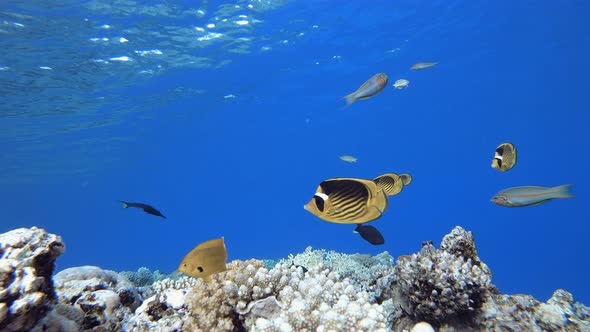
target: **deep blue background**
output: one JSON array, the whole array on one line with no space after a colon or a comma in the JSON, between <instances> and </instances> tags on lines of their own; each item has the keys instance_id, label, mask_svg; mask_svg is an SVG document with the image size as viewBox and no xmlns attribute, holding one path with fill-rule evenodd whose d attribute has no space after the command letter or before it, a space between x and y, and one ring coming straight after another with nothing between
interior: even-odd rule
<instances>
[{"instance_id":1,"label":"deep blue background","mask_svg":"<svg viewBox=\"0 0 590 332\"><path fill-rule=\"evenodd\" d=\"M556 288L565 288L578 300L590 305L587 258L590 230L588 158L590 119L588 113L589 3L585 1L310 1L296 1L264 14L255 34L282 37L279 33L307 31L301 39L270 51L232 56L233 63L219 69L172 68L152 79L124 85L119 92L144 112L125 113L112 127L58 135L52 149L23 156L19 175L30 166L30 180L13 182L7 165L0 190L2 213L0 231L36 225L63 236L68 252L58 259L58 269L79 265L95 265L119 271L142 267L173 272L183 255L199 242L224 235L231 259L281 258L310 246L351 253L378 253L387 249L394 257L419 251L422 240L434 240L435 244L457 224L474 233L479 254L493 271L493 281L503 293L528 293L545 301ZM354 227L325 223L302 209L321 180L338 176L372 178L385 172L410 173L415 180L390 202L390 209L374 224L386 237L386 245L373 247L351 231ZM134 137L132 141L113 142L102 147L101 159L114 159L114 165L69 175L41 176L36 166L59 155L68 157L69 142L90 136ZM491 204L488 199L501 189L523 185L554 186L573 182L576 198L520 209L508 209ZM387 72L391 83L379 95L346 108L341 99L377 72ZM489 167L497 144L511 140L520 152L517 166L508 173L500 173ZM178 87L208 90L204 95L173 98L154 107L151 96ZM118 199L151 203L169 217L165 220L120 207ZM6 154L41 142L24 139L0 146ZM408 68L417 61L439 61L439 66L415 73ZM411 80L407 90L394 90L391 85L399 77ZM337 157L346 153L360 158L358 164L346 164ZM114 117L118 105L106 103L101 111ZM2 119L4 126L19 127L19 117ZM51 122L51 115L26 121L39 121L39 127ZM231 92L238 97L232 100L222 98ZM85 154L72 152L72 158L80 158ZM67 170L67 162L56 165Z\"/></svg>"}]
</instances>

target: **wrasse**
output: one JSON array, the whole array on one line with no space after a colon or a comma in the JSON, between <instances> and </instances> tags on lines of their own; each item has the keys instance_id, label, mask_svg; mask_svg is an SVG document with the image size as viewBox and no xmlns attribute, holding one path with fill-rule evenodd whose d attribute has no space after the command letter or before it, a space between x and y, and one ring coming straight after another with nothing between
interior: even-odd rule
<instances>
[{"instance_id":1,"label":"wrasse","mask_svg":"<svg viewBox=\"0 0 590 332\"><path fill-rule=\"evenodd\" d=\"M552 187L528 186L515 187L503 190L497 193L491 200L495 204L508 207L519 207L542 204L550 200L558 198L571 198L575 197L570 192L572 184L560 185L562 186Z\"/></svg>"},{"instance_id":2,"label":"wrasse","mask_svg":"<svg viewBox=\"0 0 590 332\"><path fill-rule=\"evenodd\" d=\"M388 80L388 76L384 73L378 73L373 76L364 83L354 92L349 94L344 97L348 106L357 101L358 100L367 99L375 95L381 91L387 84Z\"/></svg>"},{"instance_id":3,"label":"wrasse","mask_svg":"<svg viewBox=\"0 0 590 332\"><path fill-rule=\"evenodd\" d=\"M143 203L128 202L124 201L120 201L122 204L123 208L127 208L131 207L141 209L145 212L149 214L161 217L166 219L166 217L159 211L155 208L150 205Z\"/></svg>"}]
</instances>

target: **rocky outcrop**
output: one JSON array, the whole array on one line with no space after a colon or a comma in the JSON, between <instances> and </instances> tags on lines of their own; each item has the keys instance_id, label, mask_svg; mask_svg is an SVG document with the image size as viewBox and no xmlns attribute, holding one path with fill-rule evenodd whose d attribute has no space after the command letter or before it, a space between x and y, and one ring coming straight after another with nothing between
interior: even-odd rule
<instances>
[{"instance_id":1,"label":"rocky outcrop","mask_svg":"<svg viewBox=\"0 0 590 332\"><path fill-rule=\"evenodd\" d=\"M30 331L53 307L56 297L53 286L52 277L54 271L56 258L64 252L64 246L61 237L48 233L44 230L34 227L30 229L20 228L0 235L0 331Z\"/></svg>"}]
</instances>

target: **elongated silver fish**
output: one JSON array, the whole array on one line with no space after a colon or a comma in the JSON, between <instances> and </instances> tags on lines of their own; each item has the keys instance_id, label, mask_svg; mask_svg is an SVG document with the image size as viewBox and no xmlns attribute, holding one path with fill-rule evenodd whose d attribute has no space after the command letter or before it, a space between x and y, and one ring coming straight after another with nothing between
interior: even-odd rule
<instances>
[{"instance_id":1,"label":"elongated silver fish","mask_svg":"<svg viewBox=\"0 0 590 332\"><path fill-rule=\"evenodd\" d=\"M421 70L433 67L439 63L437 62L419 62L412 65L410 69L415 70Z\"/></svg>"},{"instance_id":2,"label":"elongated silver fish","mask_svg":"<svg viewBox=\"0 0 590 332\"><path fill-rule=\"evenodd\" d=\"M527 186L515 187L503 190L497 193L491 200L495 204L508 207L520 207L541 204L553 199L560 198L571 198L576 197L569 192L573 184L564 185L553 187Z\"/></svg>"}]
</instances>

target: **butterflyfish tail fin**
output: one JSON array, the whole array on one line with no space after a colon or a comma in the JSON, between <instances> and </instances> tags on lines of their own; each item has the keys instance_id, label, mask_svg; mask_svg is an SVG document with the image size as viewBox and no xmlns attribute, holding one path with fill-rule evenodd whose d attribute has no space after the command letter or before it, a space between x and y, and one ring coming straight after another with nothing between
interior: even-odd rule
<instances>
[{"instance_id":1,"label":"butterflyfish tail fin","mask_svg":"<svg viewBox=\"0 0 590 332\"><path fill-rule=\"evenodd\" d=\"M552 188L555 190L557 199L558 198L571 198L575 197L570 191L573 185L574 184L565 184L567 185L563 185Z\"/></svg>"},{"instance_id":2,"label":"butterflyfish tail fin","mask_svg":"<svg viewBox=\"0 0 590 332\"><path fill-rule=\"evenodd\" d=\"M402 191L403 187L403 182L397 174L392 173L388 173L377 177L372 181L377 185L377 189L385 192L389 196L397 195Z\"/></svg>"}]
</instances>

